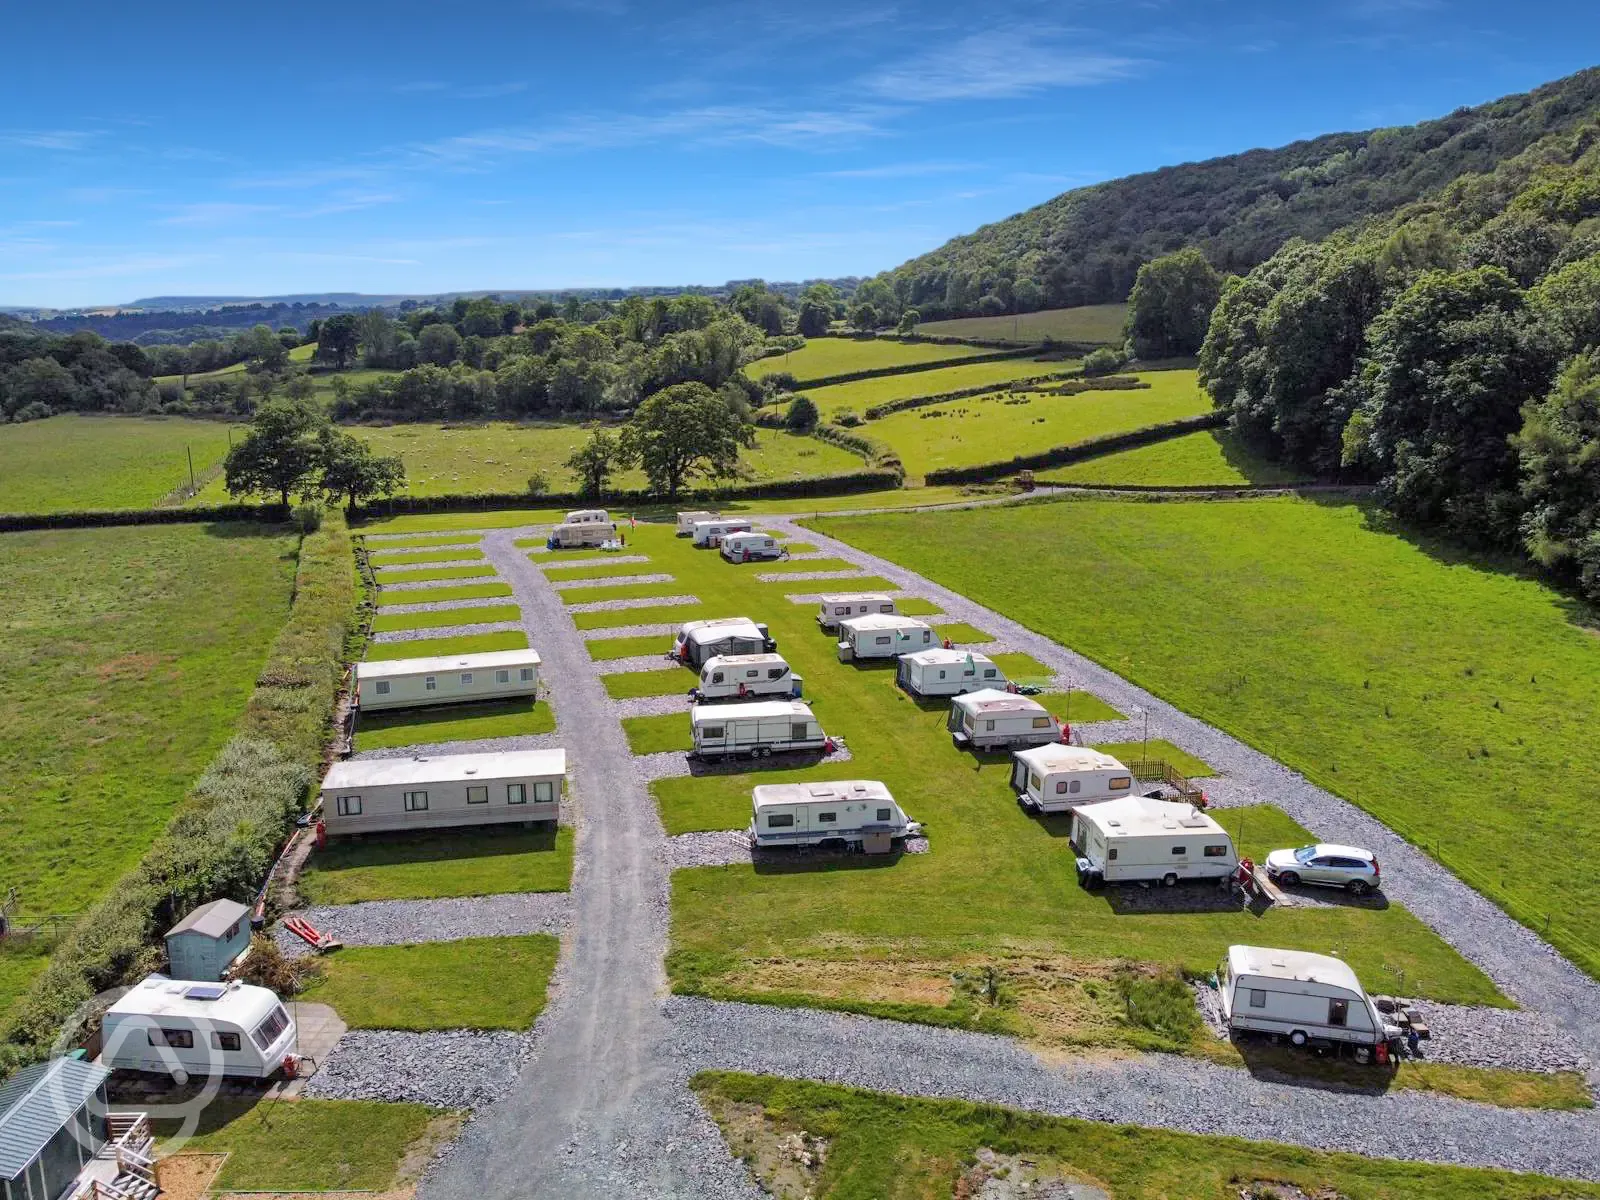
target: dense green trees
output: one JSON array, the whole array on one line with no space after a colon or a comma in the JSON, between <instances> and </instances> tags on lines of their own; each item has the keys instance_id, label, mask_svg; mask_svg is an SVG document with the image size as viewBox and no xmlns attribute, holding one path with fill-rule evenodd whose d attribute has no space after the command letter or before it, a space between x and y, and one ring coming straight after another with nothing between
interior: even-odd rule
<instances>
[{"instance_id":1,"label":"dense green trees","mask_svg":"<svg viewBox=\"0 0 1600 1200\"><path fill-rule=\"evenodd\" d=\"M321 358L332 361L338 369L343 369L359 347L360 327L357 317L351 314L340 314L326 319L321 324L318 339L318 353Z\"/></svg>"},{"instance_id":2,"label":"dense green trees","mask_svg":"<svg viewBox=\"0 0 1600 1200\"><path fill-rule=\"evenodd\" d=\"M125 343L107 343L95 333L80 332L65 336L42 334L21 323L0 323L0 420L41 418L58 411L159 412L162 399L150 378L153 364L139 347Z\"/></svg>"},{"instance_id":3,"label":"dense green trees","mask_svg":"<svg viewBox=\"0 0 1600 1200\"><path fill-rule=\"evenodd\" d=\"M667 387L644 400L623 432L624 451L643 468L653 491L675 500L684 484L693 477L719 478L731 475L736 468L740 449L754 444L754 431L720 396L702 383L690 382Z\"/></svg>"},{"instance_id":4,"label":"dense green trees","mask_svg":"<svg viewBox=\"0 0 1600 1200\"><path fill-rule=\"evenodd\" d=\"M598 500L604 497L610 477L631 464L630 448L623 438L609 430L600 429L593 432L587 442L567 459L565 465L579 476L581 493L587 498Z\"/></svg>"},{"instance_id":5,"label":"dense green trees","mask_svg":"<svg viewBox=\"0 0 1600 1200\"><path fill-rule=\"evenodd\" d=\"M378 456L363 439L325 425L318 433L315 465L318 472L318 487L330 501L344 500L351 511L365 501L391 495L405 487L404 464L399 456Z\"/></svg>"},{"instance_id":6,"label":"dense green trees","mask_svg":"<svg viewBox=\"0 0 1600 1200\"><path fill-rule=\"evenodd\" d=\"M1187 249L1152 260L1139 268L1130 299L1126 335L1135 356L1154 359L1196 355L1203 342L1211 315L1221 293L1222 278L1198 250Z\"/></svg>"},{"instance_id":7,"label":"dense green trees","mask_svg":"<svg viewBox=\"0 0 1600 1200\"><path fill-rule=\"evenodd\" d=\"M275 496L286 509L292 493L305 490L318 462L317 436L325 424L323 416L312 406L284 400L268 402L258 409L245 436L233 445L224 462L226 488L232 496L256 494Z\"/></svg>"},{"instance_id":8,"label":"dense green trees","mask_svg":"<svg viewBox=\"0 0 1600 1200\"><path fill-rule=\"evenodd\" d=\"M1524 547L1534 560L1549 568L1575 573L1582 590L1591 600L1600 601L1600 350L1591 350L1571 358L1548 395L1525 406L1522 427L1513 441L1522 475L1521 491L1526 507L1520 530Z\"/></svg>"}]
</instances>

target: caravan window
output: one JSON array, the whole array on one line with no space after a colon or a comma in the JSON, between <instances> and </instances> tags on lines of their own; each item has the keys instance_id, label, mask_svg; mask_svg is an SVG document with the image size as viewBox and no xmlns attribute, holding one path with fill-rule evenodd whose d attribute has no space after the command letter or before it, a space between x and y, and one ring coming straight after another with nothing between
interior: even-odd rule
<instances>
[{"instance_id":1,"label":"caravan window","mask_svg":"<svg viewBox=\"0 0 1600 1200\"><path fill-rule=\"evenodd\" d=\"M1032 724L1032 728L1049 728L1052 719L1048 716L1033 717Z\"/></svg>"},{"instance_id":2,"label":"caravan window","mask_svg":"<svg viewBox=\"0 0 1600 1200\"><path fill-rule=\"evenodd\" d=\"M338 816L357 816L362 814L362 801L360 795L348 795L336 797L336 810Z\"/></svg>"},{"instance_id":3,"label":"caravan window","mask_svg":"<svg viewBox=\"0 0 1600 1200\"><path fill-rule=\"evenodd\" d=\"M509 670L497 670L495 675L496 683L501 684L506 684L510 682L510 674Z\"/></svg>"},{"instance_id":4,"label":"caravan window","mask_svg":"<svg viewBox=\"0 0 1600 1200\"><path fill-rule=\"evenodd\" d=\"M488 804L488 789L486 785L479 785L475 786L469 785L466 790L467 804Z\"/></svg>"},{"instance_id":5,"label":"caravan window","mask_svg":"<svg viewBox=\"0 0 1600 1200\"><path fill-rule=\"evenodd\" d=\"M472 673L462 673L460 676L460 684L463 686L471 686L473 679Z\"/></svg>"},{"instance_id":6,"label":"caravan window","mask_svg":"<svg viewBox=\"0 0 1600 1200\"><path fill-rule=\"evenodd\" d=\"M1330 1026L1343 1027L1347 1026L1348 1010L1348 1001L1341 999L1329 1000L1329 1013L1327 1022Z\"/></svg>"},{"instance_id":7,"label":"caravan window","mask_svg":"<svg viewBox=\"0 0 1600 1200\"><path fill-rule=\"evenodd\" d=\"M759 673L759 669L749 669L746 673L746 679L754 679L758 677Z\"/></svg>"},{"instance_id":8,"label":"caravan window","mask_svg":"<svg viewBox=\"0 0 1600 1200\"><path fill-rule=\"evenodd\" d=\"M1108 787L1112 790L1121 790L1130 788L1132 782L1130 777L1114 777L1108 783Z\"/></svg>"},{"instance_id":9,"label":"caravan window","mask_svg":"<svg viewBox=\"0 0 1600 1200\"><path fill-rule=\"evenodd\" d=\"M428 795L426 791L404 792L404 810L409 812L416 811L426 811L428 807Z\"/></svg>"},{"instance_id":10,"label":"caravan window","mask_svg":"<svg viewBox=\"0 0 1600 1200\"><path fill-rule=\"evenodd\" d=\"M436 689L436 676L425 676L425 690L431 691Z\"/></svg>"},{"instance_id":11,"label":"caravan window","mask_svg":"<svg viewBox=\"0 0 1600 1200\"><path fill-rule=\"evenodd\" d=\"M522 667L519 672L519 680L525 682L534 680L534 668L530 667Z\"/></svg>"},{"instance_id":12,"label":"caravan window","mask_svg":"<svg viewBox=\"0 0 1600 1200\"><path fill-rule=\"evenodd\" d=\"M288 1026L289 1018L282 1006L278 1005L251 1033L252 1040L261 1051L266 1051Z\"/></svg>"},{"instance_id":13,"label":"caravan window","mask_svg":"<svg viewBox=\"0 0 1600 1200\"><path fill-rule=\"evenodd\" d=\"M1056 794L1065 794L1068 790L1068 785L1067 781L1056 782L1055 789Z\"/></svg>"},{"instance_id":14,"label":"caravan window","mask_svg":"<svg viewBox=\"0 0 1600 1200\"><path fill-rule=\"evenodd\" d=\"M1187 852L1186 846L1182 845L1173 846L1170 851L1173 856L1186 856Z\"/></svg>"},{"instance_id":15,"label":"caravan window","mask_svg":"<svg viewBox=\"0 0 1600 1200\"><path fill-rule=\"evenodd\" d=\"M712 678L712 683L720 683L724 682L724 672L718 671L713 673Z\"/></svg>"},{"instance_id":16,"label":"caravan window","mask_svg":"<svg viewBox=\"0 0 1600 1200\"><path fill-rule=\"evenodd\" d=\"M534 783L534 797L536 803L550 803L555 799L552 782L546 781Z\"/></svg>"},{"instance_id":17,"label":"caravan window","mask_svg":"<svg viewBox=\"0 0 1600 1200\"><path fill-rule=\"evenodd\" d=\"M1267 1003L1267 992L1263 989L1249 989L1249 1007L1256 1008L1265 1008Z\"/></svg>"},{"instance_id":18,"label":"caravan window","mask_svg":"<svg viewBox=\"0 0 1600 1200\"><path fill-rule=\"evenodd\" d=\"M796 741L805 740L808 734L808 727L806 722L797 722L792 724L791 731L791 739Z\"/></svg>"},{"instance_id":19,"label":"caravan window","mask_svg":"<svg viewBox=\"0 0 1600 1200\"><path fill-rule=\"evenodd\" d=\"M389 681L380 680L375 682L375 690L376 694L383 695L389 694L391 689Z\"/></svg>"},{"instance_id":20,"label":"caravan window","mask_svg":"<svg viewBox=\"0 0 1600 1200\"><path fill-rule=\"evenodd\" d=\"M781 814L773 813L767 815L767 824L769 828L785 828L794 826L794 814Z\"/></svg>"},{"instance_id":21,"label":"caravan window","mask_svg":"<svg viewBox=\"0 0 1600 1200\"><path fill-rule=\"evenodd\" d=\"M985 720L985 731L994 731L995 727L995 720Z\"/></svg>"},{"instance_id":22,"label":"caravan window","mask_svg":"<svg viewBox=\"0 0 1600 1200\"><path fill-rule=\"evenodd\" d=\"M193 1049L193 1032L189 1030L162 1028L148 1031L148 1041L153 1046L165 1046L173 1048L186 1049Z\"/></svg>"},{"instance_id":23,"label":"caravan window","mask_svg":"<svg viewBox=\"0 0 1600 1200\"><path fill-rule=\"evenodd\" d=\"M938 674L938 678L942 680L946 677L946 673L942 668Z\"/></svg>"},{"instance_id":24,"label":"caravan window","mask_svg":"<svg viewBox=\"0 0 1600 1200\"><path fill-rule=\"evenodd\" d=\"M983 672L983 678L988 679L995 678L997 675L997 670L994 668L985 668Z\"/></svg>"},{"instance_id":25,"label":"caravan window","mask_svg":"<svg viewBox=\"0 0 1600 1200\"><path fill-rule=\"evenodd\" d=\"M894 605L891 603L882 603L879 607L879 612L882 614L892 614L894 610Z\"/></svg>"},{"instance_id":26,"label":"caravan window","mask_svg":"<svg viewBox=\"0 0 1600 1200\"><path fill-rule=\"evenodd\" d=\"M724 727L714 727L708 726L704 728L702 736L707 739L722 739L726 736Z\"/></svg>"},{"instance_id":27,"label":"caravan window","mask_svg":"<svg viewBox=\"0 0 1600 1200\"><path fill-rule=\"evenodd\" d=\"M787 672L787 668L773 668L768 671L767 676L769 680L776 680L782 678Z\"/></svg>"},{"instance_id":28,"label":"caravan window","mask_svg":"<svg viewBox=\"0 0 1600 1200\"><path fill-rule=\"evenodd\" d=\"M521 805L526 803L526 785L518 783L507 785L507 804L512 805Z\"/></svg>"},{"instance_id":29,"label":"caravan window","mask_svg":"<svg viewBox=\"0 0 1600 1200\"><path fill-rule=\"evenodd\" d=\"M1068 790L1075 794L1081 792L1081 781L1074 780L1070 782Z\"/></svg>"},{"instance_id":30,"label":"caravan window","mask_svg":"<svg viewBox=\"0 0 1600 1200\"><path fill-rule=\"evenodd\" d=\"M1218 845L1208 845L1204 847L1203 853L1205 857L1227 857L1228 847L1225 843Z\"/></svg>"},{"instance_id":31,"label":"caravan window","mask_svg":"<svg viewBox=\"0 0 1600 1200\"><path fill-rule=\"evenodd\" d=\"M878 645L889 645L892 640L891 636L886 635L875 637L874 642Z\"/></svg>"},{"instance_id":32,"label":"caravan window","mask_svg":"<svg viewBox=\"0 0 1600 1200\"><path fill-rule=\"evenodd\" d=\"M1040 775L1034 772L1030 772L1029 777L1030 786L1035 789L1042 787L1042 780ZM1059 790L1061 785L1057 785Z\"/></svg>"},{"instance_id":33,"label":"caravan window","mask_svg":"<svg viewBox=\"0 0 1600 1200\"><path fill-rule=\"evenodd\" d=\"M892 819L892 813L890 808L878 808L876 811L876 820L881 821L888 821Z\"/></svg>"},{"instance_id":34,"label":"caravan window","mask_svg":"<svg viewBox=\"0 0 1600 1200\"><path fill-rule=\"evenodd\" d=\"M1118 857L1118 851L1115 847L1108 850L1107 857L1109 861L1115 861Z\"/></svg>"},{"instance_id":35,"label":"caravan window","mask_svg":"<svg viewBox=\"0 0 1600 1200\"><path fill-rule=\"evenodd\" d=\"M830 811L828 812L821 812L817 813L817 819L819 823L837 823L837 813Z\"/></svg>"},{"instance_id":36,"label":"caravan window","mask_svg":"<svg viewBox=\"0 0 1600 1200\"><path fill-rule=\"evenodd\" d=\"M923 640L924 644L928 644L931 640L932 633L930 629L923 629Z\"/></svg>"},{"instance_id":37,"label":"caravan window","mask_svg":"<svg viewBox=\"0 0 1600 1200\"><path fill-rule=\"evenodd\" d=\"M239 1032L212 1032L211 1041L214 1048L226 1051L239 1051L241 1047L241 1038Z\"/></svg>"}]
</instances>

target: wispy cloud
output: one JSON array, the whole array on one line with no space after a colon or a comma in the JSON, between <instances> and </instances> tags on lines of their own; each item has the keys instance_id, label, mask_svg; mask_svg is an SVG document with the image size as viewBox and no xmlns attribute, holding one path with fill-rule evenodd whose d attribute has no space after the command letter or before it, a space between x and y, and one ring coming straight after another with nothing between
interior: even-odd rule
<instances>
[{"instance_id":1,"label":"wispy cloud","mask_svg":"<svg viewBox=\"0 0 1600 1200\"><path fill-rule=\"evenodd\" d=\"M890 163L869 167L833 170L818 173L821 177L843 179L896 179L969 172L984 169L980 163L952 161L928 161L924 162Z\"/></svg>"},{"instance_id":2,"label":"wispy cloud","mask_svg":"<svg viewBox=\"0 0 1600 1200\"><path fill-rule=\"evenodd\" d=\"M54 262L49 268L12 272L0 272L0 280L29 281L57 281L108 278L139 275L187 266L199 260L194 256L172 256L145 254L134 254L123 257L99 254Z\"/></svg>"},{"instance_id":3,"label":"wispy cloud","mask_svg":"<svg viewBox=\"0 0 1600 1200\"><path fill-rule=\"evenodd\" d=\"M54 129L46 130L12 130L0 130L0 145L9 145L26 148L65 151L76 151L85 149L92 140L99 136L99 130Z\"/></svg>"},{"instance_id":4,"label":"wispy cloud","mask_svg":"<svg viewBox=\"0 0 1600 1200\"><path fill-rule=\"evenodd\" d=\"M294 219L308 219L363 210L396 202L401 197L391 192L357 192L352 191L338 193L324 202L307 208L290 211L284 214Z\"/></svg>"},{"instance_id":5,"label":"wispy cloud","mask_svg":"<svg viewBox=\"0 0 1600 1200\"><path fill-rule=\"evenodd\" d=\"M422 94L451 99L472 100L496 98L523 92L529 85L525 82L519 81L474 85L457 85L431 80L409 82L396 85L390 89L397 94L408 95Z\"/></svg>"},{"instance_id":6,"label":"wispy cloud","mask_svg":"<svg viewBox=\"0 0 1600 1200\"><path fill-rule=\"evenodd\" d=\"M275 206L258 204L210 201L184 204L162 220L162 224L180 226L219 226L274 212Z\"/></svg>"},{"instance_id":7,"label":"wispy cloud","mask_svg":"<svg viewBox=\"0 0 1600 1200\"><path fill-rule=\"evenodd\" d=\"M61 196L70 203L94 205L105 204L145 194L144 189L130 188L118 186L80 186L66 189Z\"/></svg>"},{"instance_id":8,"label":"wispy cloud","mask_svg":"<svg viewBox=\"0 0 1600 1200\"><path fill-rule=\"evenodd\" d=\"M974 34L869 74L863 82L870 90L886 98L909 102L960 99L1000 99L1019 98L1050 89L1091 86L1122 80L1140 71L1146 64L1134 58L1084 52L1061 44L1059 34L1023 29L997 29Z\"/></svg>"}]
</instances>

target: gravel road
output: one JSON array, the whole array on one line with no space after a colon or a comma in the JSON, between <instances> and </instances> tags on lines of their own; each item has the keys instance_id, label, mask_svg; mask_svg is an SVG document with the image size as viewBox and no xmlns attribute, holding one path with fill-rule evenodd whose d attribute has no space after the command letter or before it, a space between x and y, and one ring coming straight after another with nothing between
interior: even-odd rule
<instances>
[{"instance_id":1,"label":"gravel road","mask_svg":"<svg viewBox=\"0 0 1600 1200\"><path fill-rule=\"evenodd\" d=\"M296 910L317 929L351 946L383 946L473 938L561 932L567 923L572 901L568 892L497 894L483 897L397 901L379 901ZM309 945L280 927L274 934L280 948L294 957L311 954Z\"/></svg>"}]
</instances>

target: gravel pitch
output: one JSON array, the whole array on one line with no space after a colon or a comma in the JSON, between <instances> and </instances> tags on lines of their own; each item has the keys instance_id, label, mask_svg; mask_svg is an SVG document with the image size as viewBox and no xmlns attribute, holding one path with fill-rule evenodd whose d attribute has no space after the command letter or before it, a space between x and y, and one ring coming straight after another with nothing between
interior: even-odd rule
<instances>
[{"instance_id":1,"label":"gravel pitch","mask_svg":"<svg viewBox=\"0 0 1600 1200\"><path fill-rule=\"evenodd\" d=\"M737 757L711 761L692 758L685 752L669 751L635 757L639 770L646 781L685 776L701 776L736 774L780 768L785 769L807 767L824 764L841 764L851 760L850 750L840 741L832 754L814 753L788 753L755 760Z\"/></svg>"},{"instance_id":2,"label":"gravel pitch","mask_svg":"<svg viewBox=\"0 0 1600 1200\"><path fill-rule=\"evenodd\" d=\"M694 705L688 694L687 677L684 691L660 696L632 698L613 701L614 715L619 719L634 717L687 713Z\"/></svg>"},{"instance_id":3,"label":"gravel pitch","mask_svg":"<svg viewBox=\"0 0 1600 1200\"><path fill-rule=\"evenodd\" d=\"M557 586L561 585L561 570L596 565L592 560L556 560L537 563L533 564L546 573L547 577ZM651 561L649 556L640 554L620 554L599 561L609 564L642 564Z\"/></svg>"},{"instance_id":4,"label":"gravel pitch","mask_svg":"<svg viewBox=\"0 0 1600 1200\"><path fill-rule=\"evenodd\" d=\"M379 644L401 643L500 632L522 631L525 625L520 621L502 621L485 623L379 632L372 635L373 642Z\"/></svg>"},{"instance_id":5,"label":"gravel pitch","mask_svg":"<svg viewBox=\"0 0 1600 1200\"><path fill-rule=\"evenodd\" d=\"M669 658L664 651L660 654L636 656L602 661L594 664L598 673L603 675L636 673L642 671L665 670L683 670L681 664ZM693 677L685 671L685 691L693 681Z\"/></svg>"},{"instance_id":6,"label":"gravel pitch","mask_svg":"<svg viewBox=\"0 0 1600 1200\"><path fill-rule=\"evenodd\" d=\"M1587 1071L1594 1065L1571 1038L1553 1029L1537 1013L1472 1006L1446 1005L1428 1001L1410 1000L1404 1006L1429 1027L1432 1037L1420 1043L1420 1057L1425 1060L1471 1066L1547 1072L1560 1071Z\"/></svg>"},{"instance_id":7,"label":"gravel pitch","mask_svg":"<svg viewBox=\"0 0 1600 1200\"><path fill-rule=\"evenodd\" d=\"M660 573L635 575L624 575L562 581L558 578L551 580L564 596L576 592L621 586L651 584L662 584L676 582L675 577L670 574Z\"/></svg>"},{"instance_id":8,"label":"gravel pitch","mask_svg":"<svg viewBox=\"0 0 1600 1200\"><path fill-rule=\"evenodd\" d=\"M422 743L361 751L352 755L352 759L363 760L403 758L444 754L459 754L563 748L567 736L560 727L562 717L557 713L558 730L549 733L518 735L496 738L472 739L438 743Z\"/></svg>"},{"instance_id":9,"label":"gravel pitch","mask_svg":"<svg viewBox=\"0 0 1600 1200\"><path fill-rule=\"evenodd\" d=\"M380 605L380 615L443 611L450 611L467 608L474 608L509 602L507 598L502 597L498 598L472 598L456 600L391 604L385 603Z\"/></svg>"},{"instance_id":10,"label":"gravel pitch","mask_svg":"<svg viewBox=\"0 0 1600 1200\"><path fill-rule=\"evenodd\" d=\"M771 572L757 573L756 578L761 583L779 583L821 580L846 580L866 577L869 573L861 570L825 570L823 571Z\"/></svg>"},{"instance_id":11,"label":"gravel pitch","mask_svg":"<svg viewBox=\"0 0 1600 1200\"><path fill-rule=\"evenodd\" d=\"M428 1032L360 1030L347 1032L314 1076L307 1081L304 1095L320 1099L353 1099L422 1103L450 1109L473 1109L507 1096L518 1087L520 1069L533 1051L534 1039L530 1034L503 1031L485 1032L463 1030Z\"/></svg>"},{"instance_id":12,"label":"gravel pitch","mask_svg":"<svg viewBox=\"0 0 1600 1200\"><path fill-rule=\"evenodd\" d=\"M455 578L409 582L403 581L392 581L379 584L380 594L400 592L424 592L428 590L495 581L496 577L492 566L484 562L482 575L463 578Z\"/></svg>"},{"instance_id":13,"label":"gravel pitch","mask_svg":"<svg viewBox=\"0 0 1600 1200\"><path fill-rule=\"evenodd\" d=\"M387 563L377 564L374 569L381 572L398 572L421 571L461 567L482 567L487 571L491 570L487 563L480 559L467 559L432 561L424 563Z\"/></svg>"},{"instance_id":14,"label":"gravel pitch","mask_svg":"<svg viewBox=\"0 0 1600 1200\"><path fill-rule=\"evenodd\" d=\"M686 606L699 604L701 599L691 594L681 594L668 596L596 601L564 605L565 611L571 614L613 611L664 606Z\"/></svg>"},{"instance_id":15,"label":"gravel pitch","mask_svg":"<svg viewBox=\"0 0 1600 1200\"><path fill-rule=\"evenodd\" d=\"M385 946L481 937L497 937L541 933L560 933L568 922L571 906L570 896L563 892L494 895L468 898L369 902L349 905L307 908L298 912L315 927L350 946ZM281 949L294 957L313 953L307 944L280 927L274 936Z\"/></svg>"}]
</instances>

